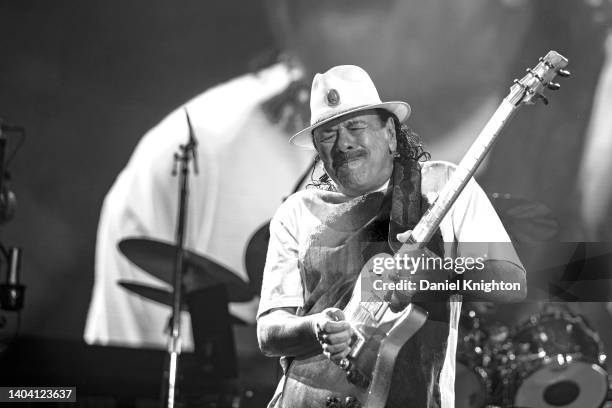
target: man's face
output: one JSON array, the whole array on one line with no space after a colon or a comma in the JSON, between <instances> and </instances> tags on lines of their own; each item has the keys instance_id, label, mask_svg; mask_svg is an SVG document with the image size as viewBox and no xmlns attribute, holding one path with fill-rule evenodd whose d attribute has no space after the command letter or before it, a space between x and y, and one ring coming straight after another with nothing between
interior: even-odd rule
<instances>
[{"instance_id":1,"label":"man's face","mask_svg":"<svg viewBox=\"0 0 612 408\"><path fill-rule=\"evenodd\" d=\"M396 149L395 128L391 119L383 123L376 112L370 110L347 115L341 117L315 129L313 133L314 143L327 173L337 185L340 192L350 196L358 196L375 190L384 184L391 175L393 167L393 153Z\"/></svg>"}]
</instances>

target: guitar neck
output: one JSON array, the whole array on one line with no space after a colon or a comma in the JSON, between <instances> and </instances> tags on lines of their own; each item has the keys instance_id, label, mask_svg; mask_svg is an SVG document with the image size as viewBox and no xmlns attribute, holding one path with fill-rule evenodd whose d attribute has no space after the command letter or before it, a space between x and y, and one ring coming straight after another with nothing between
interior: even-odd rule
<instances>
[{"instance_id":1,"label":"guitar neck","mask_svg":"<svg viewBox=\"0 0 612 408\"><path fill-rule=\"evenodd\" d=\"M551 82L557 74L563 77L567 77L571 74L565 68L568 63L567 59L555 51L549 51L534 68L527 69L527 74L520 80L515 80L509 92L476 139L442 190L434 203L423 216L412 232L407 244L416 244L420 247L424 247L429 241L439 226L442 220L456 200L490 149L503 128L518 108L524 104L532 104L541 99L546 105L549 101L542 93L544 87L553 90L560 89L560 84Z\"/></svg>"},{"instance_id":2,"label":"guitar neck","mask_svg":"<svg viewBox=\"0 0 612 408\"><path fill-rule=\"evenodd\" d=\"M487 154L490 150L495 140L518 107L510 94L504 99L459 164L450 179L445 185L434 203L423 216L412 232L410 242L419 244L422 248L427 244L459 195Z\"/></svg>"}]
</instances>

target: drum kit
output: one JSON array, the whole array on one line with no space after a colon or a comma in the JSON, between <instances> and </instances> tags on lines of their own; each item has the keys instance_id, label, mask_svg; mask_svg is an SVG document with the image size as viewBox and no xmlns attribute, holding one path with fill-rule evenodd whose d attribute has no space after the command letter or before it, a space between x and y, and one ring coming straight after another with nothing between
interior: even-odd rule
<instances>
[{"instance_id":1,"label":"drum kit","mask_svg":"<svg viewBox=\"0 0 612 408\"><path fill-rule=\"evenodd\" d=\"M584 317L573 313L564 307L549 307L541 313L533 315L525 322L512 329L497 322L490 322L480 313L471 308L464 309L461 316L457 354L456 383L455 387L456 408L512 407L519 408L600 408L608 398L609 388L604 348L599 336L589 325Z\"/></svg>"}]
</instances>

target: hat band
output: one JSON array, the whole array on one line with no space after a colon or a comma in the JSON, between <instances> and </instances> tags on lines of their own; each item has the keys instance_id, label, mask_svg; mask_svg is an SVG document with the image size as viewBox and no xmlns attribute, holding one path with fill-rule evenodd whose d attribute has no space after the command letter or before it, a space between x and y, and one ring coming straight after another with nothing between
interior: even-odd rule
<instances>
[{"instance_id":1,"label":"hat band","mask_svg":"<svg viewBox=\"0 0 612 408\"><path fill-rule=\"evenodd\" d=\"M319 124L335 117L343 115L343 114L358 110L361 108L363 108L376 105L366 104L364 105L356 106L351 108L340 111L337 111L331 114L329 114L318 119L315 123L311 124L311 127L316 126Z\"/></svg>"}]
</instances>

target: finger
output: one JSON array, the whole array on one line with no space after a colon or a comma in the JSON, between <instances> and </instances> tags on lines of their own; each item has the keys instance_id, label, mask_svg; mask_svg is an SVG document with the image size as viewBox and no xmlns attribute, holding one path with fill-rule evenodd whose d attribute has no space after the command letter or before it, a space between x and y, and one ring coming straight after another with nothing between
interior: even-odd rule
<instances>
[{"instance_id":1,"label":"finger","mask_svg":"<svg viewBox=\"0 0 612 408\"><path fill-rule=\"evenodd\" d=\"M349 345L347 342L343 342L343 343L331 345L329 344L324 344L322 347L324 352L328 353L332 355L344 353L343 352L351 349L349 349Z\"/></svg>"},{"instance_id":2,"label":"finger","mask_svg":"<svg viewBox=\"0 0 612 408\"><path fill-rule=\"evenodd\" d=\"M341 309L335 308L329 308L324 311L324 315L328 317L332 320L338 321L345 320L345 316L343 311Z\"/></svg>"},{"instance_id":3,"label":"finger","mask_svg":"<svg viewBox=\"0 0 612 408\"><path fill-rule=\"evenodd\" d=\"M327 321L320 325L321 331L325 334L330 334L339 332L347 330L351 330L350 324L346 321Z\"/></svg>"},{"instance_id":4,"label":"finger","mask_svg":"<svg viewBox=\"0 0 612 408\"><path fill-rule=\"evenodd\" d=\"M335 363L338 364L340 361L348 356L350 352L350 348L348 348L338 353L334 353L329 356L328 358Z\"/></svg>"},{"instance_id":5,"label":"finger","mask_svg":"<svg viewBox=\"0 0 612 408\"><path fill-rule=\"evenodd\" d=\"M351 339L351 332L347 330L348 331L337 332L339 333L327 334L323 334L322 336L322 340L324 343L333 345L334 344L339 344L344 342L349 343Z\"/></svg>"},{"instance_id":6,"label":"finger","mask_svg":"<svg viewBox=\"0 0 612 408\"><path fill-rule=\"evenodd\" d=\"M411 235L412 231L413 230L408 230L403 233L400 233L396 235L397 240L403 243L407 242Z\"/></svg>"},{"instance_id":7,"label":"finger","mask_svg":"<svg viewBox=\"0 0 612 408\"><path fill-rule=\"evenodd\" d=\"M393 291L393 293L391 297L390 305L390 309L394 312L398 312L404 309L408 304L410 299L402 294L396 291Z\"/></svg>"}]
</instances>

